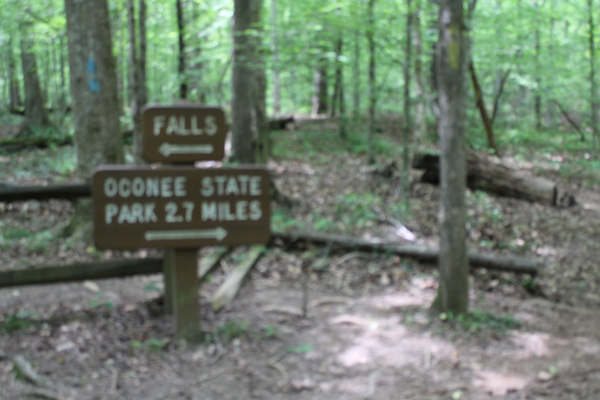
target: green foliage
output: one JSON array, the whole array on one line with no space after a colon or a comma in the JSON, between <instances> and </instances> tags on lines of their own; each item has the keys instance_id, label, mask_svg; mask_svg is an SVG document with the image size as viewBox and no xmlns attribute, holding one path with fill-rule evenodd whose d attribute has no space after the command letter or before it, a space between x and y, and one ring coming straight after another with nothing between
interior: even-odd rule
<instances>
[{"instance_id":1,"label":"green foliage","mask_svg":"<svg viewBox=\"0 0 600 400\"><path fill-rule=\"evenodd\" d=\"M168 340L163 340L153 337L144 342L138 341L132 341L130 344L133 349L141 349L153 352L157 352L165 349L168 343Z\"/></svg>"},{"instance_id":2,"label":"green foliage","mask_svg":"<svg viewBox=\"0 0 600 400\"><path fill-rule=\"evenodd\" d=\"M456 327L458 326L467 332L473 334L485 331L491 331L497 334L504 334L507 330L517 328L521 326L520 322L512 317L503 315L498 316L494 314L481 310L475 310L466 314L460 314L455 316L450 312L441 313L439 317L443 321L450 323Z\"/></svg>"},{"instance_id":3,"label":"green foliage","mask_svg":"<svg viewBox=\"0 0 600 400\"><path fill-rule=\"evenodd\" d=\"M263 334L265 338L274 338L278 337L280 333L278 328L277 327L273 325L268 324L263 327Z\"/></svg>"},{"instance_id":4,"label":"green foliage","mask_svg":"<svg viewBox=\"0 0 600 400\"><path fill-rule=\"evenodd\" d=\"M303 229L305 225L302 221L299 221L293 218L288 210L284 208L276 208L272 213L271 220L271 224L273 231L280 232L286 232L290 230Z\"/></svg>"},{"instance_id":5,"label":"green foliage","mask_svg":"<svg viewBox=\"0 0 600 400\"><path fill-rule=\"evenodd\" d=\"M236 338L242 337L246 335L248 331L248 321L239 321L235 318L229 320L222 325L217 328L215 335L221 340L225 342L229 342Z\"/></svg>"},{"instance_id":6,"label":"green foliage","mask_svg":"<svg viewBox=\"0 0 600 400\"><path fill-rule=\"evenodd\" d=\"M26 330L32 327L39 325L39 321L37 321L37 314L24 311L19 311L21 312L16 312L5 317L4 321L0 322L0 331L8 333L13 333L11 332Z\"/></svg>"},{"instance_id":7,"label":"green foliage","mask_svg":"<svg viewBox=\"0 0 600 400\"><path fill-rule=\"evenodd\" d=\"M114 304L111 298L106 295L105 293L101 292L99 292L95 300L91 300L89 303L90 308L94 309L92 308L104 307L109 310L115 309L114 308Z\"/></svg>"},{"instance_id":8,"label":"green foliage","mask_svg":"<svg viewBox=\"0 0 600 400\"><path fill-rule=\"evenodd\" d=\"M307 353L313 350L314 346L311 344L301 344L292 347L288 347L287 350L292 353L301 354Z\"/></svg>"}]
</instances>

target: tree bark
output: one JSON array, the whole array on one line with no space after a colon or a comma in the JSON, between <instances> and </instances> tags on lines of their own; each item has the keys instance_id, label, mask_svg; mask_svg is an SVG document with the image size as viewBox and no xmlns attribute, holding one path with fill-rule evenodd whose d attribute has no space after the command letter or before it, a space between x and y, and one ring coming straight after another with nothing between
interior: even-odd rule
<instances>
[{"instance_id":1,"label":"tree bark","mask_svg":"<svg viewBox=\"0 0 600 400\"><path fill-rule=\"evenodd\" d=\"M140 104L140 83L141 85L139 59L137 53L136 27L135 14L135 7L134 0L127 0L126 6L127 8L127 26L129 37L129 50L128 55L129 65L128 88L129 94L131 115L133 122L134 151L136 163L142 163L143 143L143 139L141 133L141 108L144 104Z\"/></svg>"},{"instance_id":2,"label":"tree bark","mask_svg":"<svg viewBox=\"0 0 600 400\"><path fill-rule=\"evenodd\" d=\"M406 210L409 208L410 198L411 147L412 137L412 132L411 97L411 68L413 17L412 0L407 0L406 33L405 63L404 68L404 119L403 142L403 158L402 177L401 200L402 207Z\"/></svg>"},{"instance_id":3,"label":"tree bark","mask_svg":"<svg viewBox=\"0 0 600 400\"><path fill-rule=\"evenodd\" d=\"M332 97L331 106L331 116L333 117L337 115L338 111L338 107L340 98L340 94L343 86L343 65L340 59L342 55L343 45L343 40L340 36L336 41L335 46L335 69L334 92Z\"/></svg>"},{"instance_id":4,"label":"tree bark","mask_svg":"<svg viewBox=\"0 0 600 400\"><path fill-rule=\"evenodd\" d=\"M466 214L465 199L466 173L464 123L465 115L464 100L465 96L464 85L464 61L466 48L464 37L463 0L442 0L438 17L439 33L436 66L440 114L438 133L441 139L441 217L439 267L440 275L437 297L432 306L433 309L444 312L449 311L456 315L468 311L468 266L466 242Z\"/></svg>"},{"instance_id":5,"label":"tree bark","mask_svg":"<svg viewBox=\"0 0 600 400\"><path fill-rule=\"evenodd\" d=\"M585 137L584 133L578 123L572 118L567 110L563 107L561 103L554 99L550 100L552 103L556 104L560 111L563 116L569 123L580 135L581 141L585 141Z\"/></svg>"},{"instance_id":6,"label":"tree bark","mask_svg":"<svg viewBox=\"0 0 600 400\"><path fill-rule=\"evenodd\" d=\"M265 110L266 79L260 46L260 35L253 34L252 30L258 30L260 26L260 14L262 6L262 0L234 0L234 23L233 34L234 48L232 80L232 160L242 163L252 163L259 161L256 157L258 152L261 157L268 153L268 129Z\"/></svg>"},{"instance_id":7,"label":"tree bark","mask_svg":"<svg viewBox=\"0 0 600 400\"><path fill-rule=\"evenodd\" d=\"M469 152L467 156L467 186L473 190L481 190L501 196L516 198L553 206L557 205L558 189L553 182L543 178L523 175L498 162L494 162ZM413 164L413 168L426 170L420 180L437 185L440 181L439 156L430 154L416 156Z\"/></svg>"},{"instance_id":8,"label":"tree bark","mask_svg":"<svg viewBox=\"0 0 600 400\"><path fill-rule=\"evenodd\" d=\"M368 23L367 38L369 46L369 55L368 88L369 104L368 127L368 164L375 164L374 146L375 122L376 103L375 72L375 50L374 31L375 27L374 18L374 10L375 0L369 0L368 7Z\"/></svg>"},{"instance_id":9,"label":"tree bark","mask_svg":"<svg viewBox=\"0 0 600 400\"><path fill-rule=\"evenodd\" d=\"M483 95L477 76L474 65L472 60L469 60L468 67L475 95L476 104L481 116L482 122L486 131L487 138L488 142L488 148L492 149L495 155L500 156L500 154L496 145L495 140L492 123L489 117L483 96Z\"/></svg>"},{"instance_id":10,"label":"tree bark","mask_svg":"<svg viewBox=\"0 0 600 400\"><path fill-rule=\"evenodd\" d=\"M426 115L427 103L427 95L423 70L423 42L421 32L421 0L417 0L413 26L414 32L414 37L413 41L415 49L414 73L416 86L416 95L414 127L416 147L420 147L425 140L427 133Z\"/></svg>"},{"instance_id":11,"label":"tree bark","mask_svg":"<svg viewBox=\"0 0 600 400\"><path fill-rule=\"evenodd\" d=\"M325 56L321 55L318 60L313 80L313 88L314 92L312 99L312 115L326 114L328 110L328 92L327 59Z\"/></svg>"},{"instance_id":12,"label":"tree bark","mask_svg":"<svg viewBox=\"0 0 600 400\"><path fill-rule=\"evenodd\" d=\"M24 78L25 96L25 123L28 128L38 129L50 126L50 121L47 113L44 107L44 100L40 86L35 54L33 50L33 42L30 36L29 29L29 23L23 22L21 28L21 50L22 66Z\"/></svg>"},{"instance_id":13,"label":"tree bark","mask_svg":"<svg viewBox=\"0 0 600 400\"><path fill-rule=\"evenodd\" d=\"M179 95L181 99L187 99L187 78L186 73L185 38L185 25L184 21L182 0L176 0L177 15L178 33L178 48L179 52L178 59L178 74L180 82Z\"/></svg>"},{"instance_id":14,"label":"tree bark","mask_svg":"<svg viewBox=\"0 0 600 400\"><path fill-rule=\"evenodd\" d=\"M13 52L12 36L9 36L8 43L6 47L6 55L8 62L8 69L9 91L9 109L14 110L18 109L22 104L20 93L19 85L16 76L16 67Z\"/></svg>"},{"instance_id":15,"label":"tree bark","mask_svg":"<svg viewBox=\"0 0 600 400\"><path fill-rule=\"evenodd\" d=\"M595 37L593 13L593 4L592 0L588 0L589 26L589 40L590 62L590 111L592 134L592 138L593 150L596 156L598 155L597 145L598 147L598 133L596 107L596 91L595 66Z\"/></svg>"},{"instance_id":16,"label":"tree bark","mask_svg":"<svg viewBox=\"0 0 600 400\"><path fill-rule=\"evenodd\" d=\"M67 20L67 36L68 40L71 96L73 104L73 115L78 163L78 175L81 181L89 183L96 167L103 164L123 163L123 149L119 117L120 113L116 79L115 59L112 53L110 25L107 0L82 1L76 0L65 0L65 9ZM92 207L90 198L79 201L65 234L77 234L84 242L91 243L92 221Z\"/></svg>"},{"instance_id":17,"label":"tree bark","mask_svg":"<svg viewBox=\"0 0 600 400\"><path fill-rule=\"evenodd\" d=\"M281 97L280 76L278 47L277 8L277 0L271 0L271 15L272 37L273 65L273 111L276 118L280 115L281 109L280 100L281 102Z\"/></svg>"},{"instance_id":18,"label":"tree bark","mask_svg":"<svg viewBox=\"0 0 600 400\"><path fill-rule=\"evenodd\" d=\"M360 41L361 35L359 29L356 29L355 34L354 49L353 72L353 117L358 118L360 111L360 99L361 95L360 90Z\"/></svg>"}]
</instances>

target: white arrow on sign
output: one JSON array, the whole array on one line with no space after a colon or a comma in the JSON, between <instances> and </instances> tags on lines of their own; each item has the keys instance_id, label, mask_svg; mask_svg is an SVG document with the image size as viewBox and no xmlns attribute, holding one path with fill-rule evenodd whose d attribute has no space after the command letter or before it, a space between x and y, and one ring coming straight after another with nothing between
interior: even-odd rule
<instances>
[{"instance_id":1,"label":"white arrow on sign","mask_svg":"<svg viewBox=\"0 0 600 400\"><path fill-rule=\"evenodd\" d=\"M221 227L215 229L195 230L183 230L161 231L147 231L144 236L146 241L161 240L175 240L198 239L215 239L219 241L223 240L228 234L227 230Z\"/></svg>"},{"instance_id":2,"label":"white arrow on sign","mask_svg":"<svg viewBox=\"0 0 600 400\"><path fill-rule=\"evenodd\" d=\"M214 149L213 145L175 145L165 142L159 147L159 151L164 157L168 157L173 154L209 154L213 153Z\"/></svg>"}]
</instances>

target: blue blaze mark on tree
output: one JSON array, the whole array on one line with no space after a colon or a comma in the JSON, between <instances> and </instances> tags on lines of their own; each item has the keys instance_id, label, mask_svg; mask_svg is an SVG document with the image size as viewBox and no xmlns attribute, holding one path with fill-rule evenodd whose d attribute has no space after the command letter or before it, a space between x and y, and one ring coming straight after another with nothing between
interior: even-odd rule
<instances>
[{"instance_id":1,"label":"blue blaze mark on tree","mask_svg":"<svg viewBox=\"0 0 600 400\"><path fill-rule=\"evenodd\" d=\"M89 86L91 91L94 92L99 92L100 90L100 81L97 79L94 78L89 80Z\"/></svg>"},{"instance_id":2,"label":"blue blaze mark on tree","mask_svg":"<svg viewBox=\"0 0 600 400\"><path fill-rule=\"evenodd\" d=\"M95 74L96 72L96 67L97 69L96 63L93 59L89 59L87 63L87 68L88 74Z\"/></svg>"}]
</instances>

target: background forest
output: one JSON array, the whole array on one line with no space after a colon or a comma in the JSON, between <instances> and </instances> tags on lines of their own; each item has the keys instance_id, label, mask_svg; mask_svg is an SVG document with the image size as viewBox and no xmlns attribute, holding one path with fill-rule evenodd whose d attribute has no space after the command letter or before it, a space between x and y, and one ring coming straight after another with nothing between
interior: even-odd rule
<instances>
[{"instance_id":1,"label":"background forest","mask_svg":"<svg viewBox=\"0 0 600 400\"><path fill-rule=\"evenodd\" d=\"M378 117L400 114L403 106L404 72L406 48L407 1L368 2L364 1L295 1L274 0L265 2L261 17L262 48L268 80L267 110L269 115L321 113L335 115L340 112L336 95L337 87L343 88L346 110L354 117L365 116L370 105L369 91L370 36L373 40L375 81L373 91ZM472 62L491 118L498 132L496 141L502 146L518 143L528 137L518 129L554 129L568 124L567 117L585 134L594 125L591 109L594 81L594 11L592 2L530 1L480 1L468 19ZM148 102L170 103L181 96L181 85L187 85L185 96L189 100L229 108L231 103L232 1L153 1L148 4L145 19L146 84ZM3 51L0 85L2 110L23 110L23 74L21 61L23 26L27 25L27 37L37 62L37 70L45 107L56 111L53 118L62 120L63 111L69 104L66 22L63 1L29 2L5 0L0 28ZM411 75L414 83L410 91L414 106L417 137L435 137L433 126L435 117L434 100L433 57L437 35L437 7L434 2L417 0L413 2ZM111 1L109 5L113 49L117 62L118 83L124 129L132 124L128 115L132 99L129 91L131 35L127 24L127 1ZM478 148L486 147L474 96L471 90L468 103L469 145ZM369 29L369 6L373 9L374 27ZM315 105L313 97L320 93L322 106ZM137 23L135 41L140 42L139 27ZM180 54L181 42L183 46L183 67ZM181 9L181 22L178 18L177 4ZM139 22L139 9L133 17Z\"/></svg>"}]
</instances>

